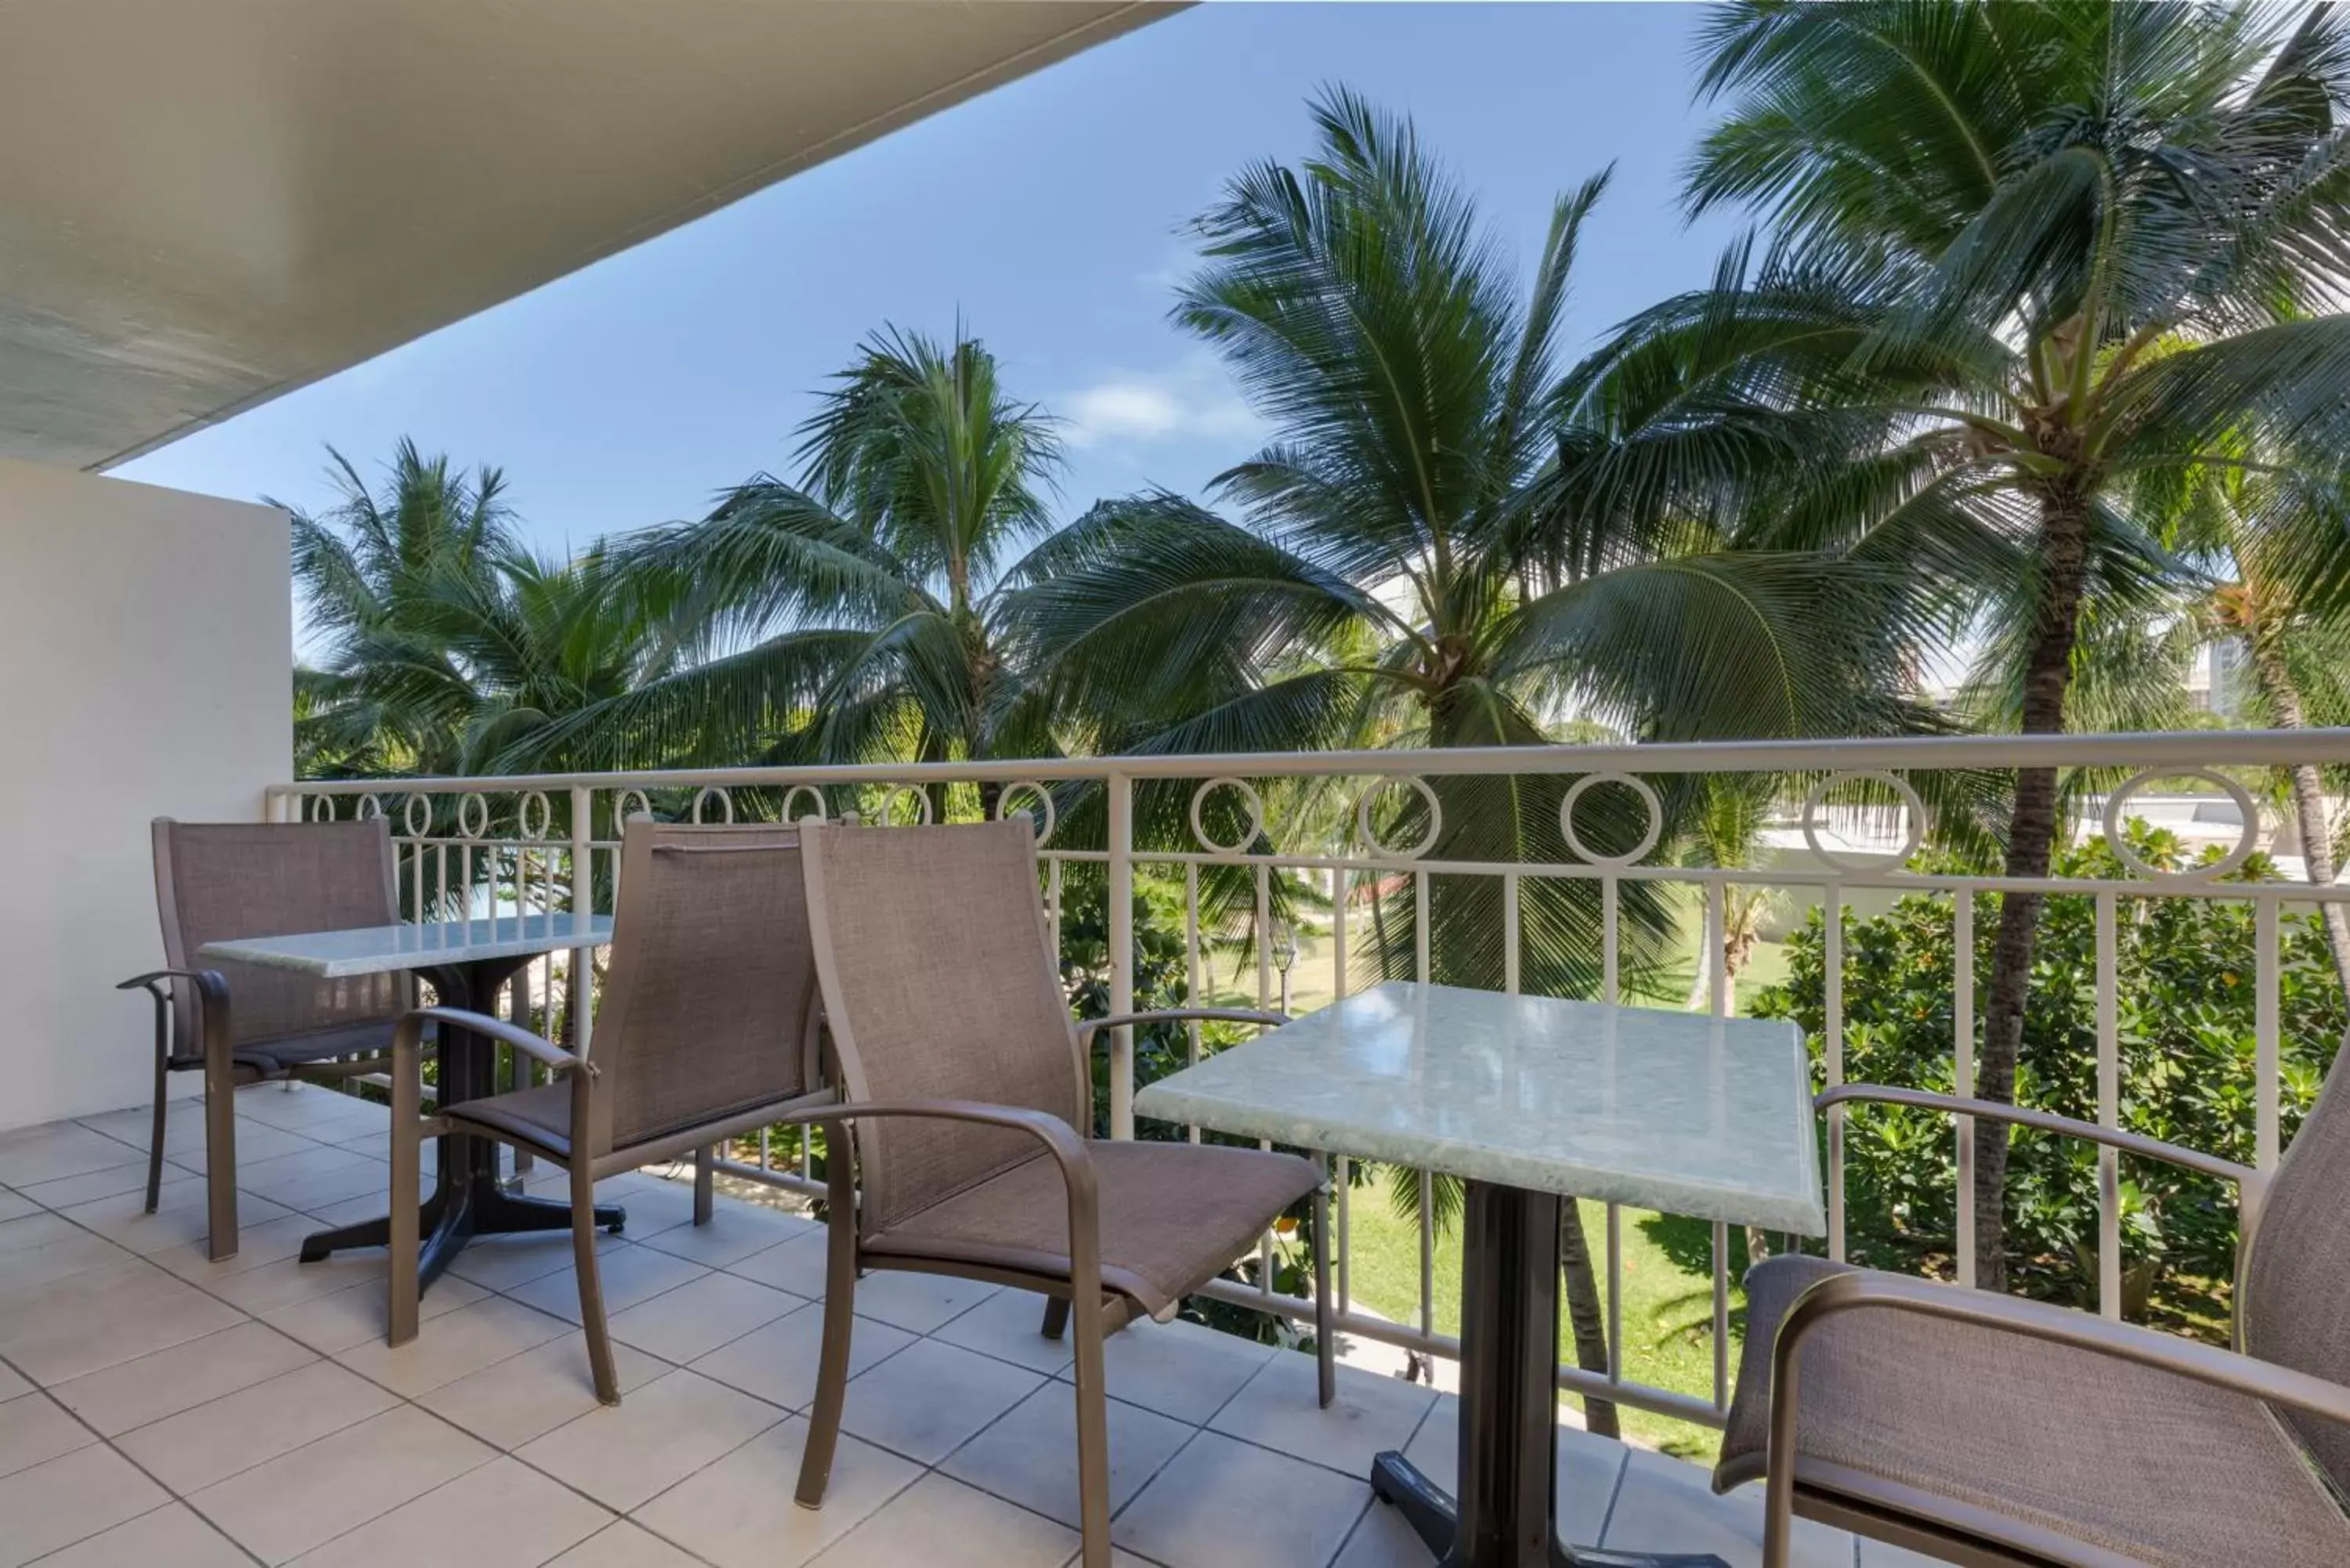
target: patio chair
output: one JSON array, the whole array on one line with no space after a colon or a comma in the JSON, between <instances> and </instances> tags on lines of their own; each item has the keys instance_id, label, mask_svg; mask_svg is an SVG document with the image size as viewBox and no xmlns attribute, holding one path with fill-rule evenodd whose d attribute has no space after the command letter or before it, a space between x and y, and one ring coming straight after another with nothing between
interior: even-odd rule
<instances>
[{"instance_id":1,"label":"patio chair","mask_svg":"<svg viewBox=\"0 0 2350 1568\"><path fill-rule=\"evenodd\" d=\"M165 1144L167 1081L174 1072L203 1072L208 1194L208 1250L213 1262L234 1256L238 1245L234 1091L240 1084L299 1077L326 1082L381 1068L395 1024L412 999L407 976L391 974L325 981L255 965L223 962L198 969L194 956L211 940L390 925L398 921L392 844L386 820L283 824L192 824L164 817L152 823L153 860L166 967L121 982L118 990L146 989L154 1002L154 1100L145 1205L151 1214L158 1206Z\"/></svg>"},{"instance_id":2,"label":"patio chair","mask_svg":"<svg viewBox=\"0 0 2350 1568\"><path fill-rule=\"evenodd\" d=\"M694 1223L710 1220L712 1146L835 1097L818 1087L817 1022L797 832L776 825L686 826L637 818L625 826L610 956L592 1042L583 1057L497 1017L439 1008L418 1009L400 1022L394 1041L392 1168L396 1191L418 1180L423 1137L447 1129L494 1139L567 1169L577 1285L596 1394L604 1405L619 1404L595 1247L594 1182L649 1164L691 1155L696 1166ZM494 1038L552 1070L555 1082L448 1105L432 1118L421 1117L415 1062L422 1026L436 1022ZM401 1345L417 1334L419 1218L414 1205L394 1205L390 1228L390 1344Z\"/></svg>"},{"instance_id":3,"label":"patio chair","mask_svg":"<svg viewBox=\"0 0 2350 1568\"><path fill-rule=\"evenodd\" d=\"M830 1239L819 1378L795 1498L804 1508L821 1506L834 1457L847 1375L857 1278L867 1269L937 1272L1013 1286L1049 1297L1042 1332L1056 1337L1074 1318L1075 1394L1084 1565L1110 1563L1103 1337L1139 1316L1170 1316L1182 1298L1252 1248L1284 1209L1311 1193L1327 1206L1317 1166L1295 1156L1209 1144L1093 1139L1089 1039L1097 1029L1165 1019L1221 1018L1279 1023L1279 1015L1212 1009L1155 1012L1072 1025L1040 900L1036 851L1026 817L981 825L893 827L806 826L803 829L810 925L827 1028L845 1103L806 1116L827 1127ZM1325 1249L1316 1242L1315 1277L1322 1404L1332 1401L1334 1345ZM853 1127L856 1179L840 1127Z\"/></svg>"},{"instance_id":4,"label":"patio chair","mask_svg":"<svg viewBox=\"0 0 2350 1568\"><path fill-rule=\"evenodd\" d=\"M2038 1302L1788 1255L1765 1262L1748 1273L1749 1332L1714 1484L1718 1490L1765 1478L1765 1568L1788 1565L1796 1514L1960 1563L2222 1568L2350 1563L2350 1524L2337 1490L2350 1488L2350 1069L2337 1070L2272 1175L2133 1134L1997 1103L1871 1085L1846 1085L1818 1096L1821 1107L1870 1100L1963 1115L2087 1140L2231 1181L2239 1189L2242 1226L2234 1327L2240 1354Z\"/></svg>"}]
</instances>

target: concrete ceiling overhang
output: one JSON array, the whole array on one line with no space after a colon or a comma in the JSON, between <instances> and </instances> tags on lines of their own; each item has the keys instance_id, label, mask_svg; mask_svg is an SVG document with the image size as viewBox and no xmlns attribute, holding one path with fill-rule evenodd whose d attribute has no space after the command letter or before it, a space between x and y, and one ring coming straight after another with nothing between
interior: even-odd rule
<instances>
[{"instance_id":1,"label":"concrete ceiling overhang","mask_svg":"<svg viewBox=\"0 0 2350 1568\"><path fill-rule=\"evenodd\" d=\"M1174 5L1075 0L0 0L0 454L78 467L105 467L413 338L721 206L903 124L1155 18Z\"/></svg>"}]
</instances>

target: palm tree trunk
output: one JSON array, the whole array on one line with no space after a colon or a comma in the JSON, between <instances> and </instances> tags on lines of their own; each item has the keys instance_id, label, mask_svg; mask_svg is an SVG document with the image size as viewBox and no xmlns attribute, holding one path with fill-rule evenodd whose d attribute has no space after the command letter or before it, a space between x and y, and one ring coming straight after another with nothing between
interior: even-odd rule
<instances>
[{"instance_id":1,"label":"palm tree trunk","mask_svg":"<svg viewBox=\"0 0 2350 1568\"><path fill-rule=\"evenodd\" d=\"M2085 573L2089 498L2085 486L2061 483L2043 493L2038 556L2041 580L2024 677L2021 727L2025 734L2061 733ZM2043 895L2013 892L2003 895L1984 1013L1983 1041L1976 1076L1976 1092L1984 1099L2012 1104ZM1974 1188L1977 1282L1986 1289L2003 1290L2007 1275L2002 1194L2010 1145L2004 1124L1979 1124ZM2019 769L2008 834L2004 873L2009 877L2041 878L2048 873L2057 826L2057 776L2054 768Z\"/></svg>"},{"instance_id":2,"label":"palm tree trunk","mask_svg":"<svg viewBox=\"0 0 2350 1568\"><path fill-rule=\"evenodd\" d=\"M2314 887L2333 887L2337 876L2321 775L2314 765L2303 763L2291 768L2291 779L2308 882ZM2252 670L2278 729L2306 729L2305 710L2298 689L2274 639L2262 629L2247 638ZM2350 996L2350 913L2339 902L2326 902L2320 906L2340 981Z\"/></svg>"},{"instance_id":3,"label":"palm tree trunk","mask_svg":"<svg viewBox=\"0 0 2350 1568\"><path fill-rule=\"evenodd\" d=\"M1578 1201L1570 1198L1562 1201L1559 1210L1559 1248L1562 1276L1576 1364L1584 1371L1606 1376L1609 1365L1604 1309L1587 1242L1580 1220ZM1621 1434L1617 1407L1611 1403L1586 1396L1583 1401L1586 1429L1596 1434L1614 1438Z\"/></svg>"}]
</instances>

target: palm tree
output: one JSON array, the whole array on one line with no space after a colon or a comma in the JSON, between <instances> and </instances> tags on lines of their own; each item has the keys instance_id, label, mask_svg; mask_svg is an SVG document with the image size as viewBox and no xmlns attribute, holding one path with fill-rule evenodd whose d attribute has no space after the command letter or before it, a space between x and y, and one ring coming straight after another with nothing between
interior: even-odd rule
<instances>
[{"instance_id":1,"label":"palm tree","mask_svg":"<svg viewBox=\"0 0 2350 1568\"><path fill-rule=\"evenodd\" d=\"M1689 170L1689 208L1755 203L1776 234L1760 264L1734 255L1717 287L1663 305L1628 329L1620 350L1713 357L1704 418L1716 450L1733 440L1775 453L1777 543L1901 560L1950 590L1953 617L1987 603L1975 629L2012 634L2023 732L2064 731L2085 608L2157 587L2178 569L2160 543L2158 521L2185 472L2269 469L2239 454L2247 431L2272 453L2337 450L2350 419L2350 320L2335 315L2350 250L2350 137L2339 121L2350 84L2350 40L2333 14L2260 5L1887 0L1814 6L1738 0L1717 7L1703 34L1701 94L1728 102ZM2010 1099L2041 898L2018 892L2004 898L1984 1016L1979 1092ZM2016 878L2044 876L2059 818L2055 771L2028 768L2017 774L2005 827L2004 870ZM1977 1161L1978 1278L2002 1282L2005 1130L1987 1128ZM2303 592L2337 594L2345 576L2343 538L2293 567Z\"/></svg>"},{"instance_id":2,"label":"palm tree","mask_svg":"<svg viewBox=\"0 0 2350 1568\"><path fill-rule=\"evenodd\" d=\"M1651 435L1634 389L1562 376L1555 348L1579 234L1607 182L1604 173L1557 201L1530 286L1521 288L1468 197L1422 151L1411 129L1338 89L1313 105L1319 148L1300 170L1268 162L1242 173L1194 227L1207 263L1180 294L1174 319L1222 352L1275 439L1215 483L1237 518L1163 493L1100 504L1045 547L1014 604L1029 688L1086 744L1125 752L1295 750L1340 743L1461 747L1543 742L1577 713L1638 738L1836 732L1889 727L1898 649L1883 628L1898 586L1823 555L1743 551L1712 521L1681 507L1664 516L1624 504L1630 446ZM1565 780L1436 778L1435 858L1516 861L1567 859L1556 820ZM1601 980L1600 912L1595 883L1536 878L1524 884L1520 923L1527 989L1591 995ZM1498 878L1437 877L1430 899L1431 979L1498 987L1503 975ZM1606 1366L1586 1251L1572 1204L1561 1214L1578 1355L1587 1368ZM1654 957L1670 918L1648 884L1625 884L1626 954ZM1415 909L1409 897L1376 908L1378 959L1391 975L1413 972ZM1628 844L1645 825L1638 807L1595 794L1577 816L1586 840ZM1137 832L1180 833L1182 794L1137 788ZM1419 797L1401 792L1388 841L1414 842L1429 826Z\"/></svg>"},{"instance_id":3,"label":"palm tree","mask_svg":"<svg viewBox=\"0 0 2350 1568\"><path fill-rule=\"evenodd\" d=\"M871 338L801 430L799 483L762 475L736 488L703 520L663 525L613 542L608 555L618 580L685 645L712 657L581 717L567 737L591 753L659 736L671 750L775 762L932 761L1037 753L1052 741L1003 649L1006 584L1031 568L1006 556L1050 531L1047 494L1061 456L1049 420L1002 389L993 356L963 335L950 345L890 328Z\"/></svg>"}]
</instances>

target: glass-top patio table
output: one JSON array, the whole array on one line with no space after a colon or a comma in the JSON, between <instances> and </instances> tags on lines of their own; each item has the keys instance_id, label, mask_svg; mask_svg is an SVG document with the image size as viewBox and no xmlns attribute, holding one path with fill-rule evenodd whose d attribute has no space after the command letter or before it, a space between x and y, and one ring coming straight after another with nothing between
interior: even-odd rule
<instances>
[{"instance_id":1,"label":"glass-top patio table","mask_svg":"<svg viewBox=\"0 0 2350 1568\"><path fill-rule=\"evenodd\" d=\"M553 913L419 925L398 925L210 942L201 950L201 958L267 967L327 980L403 971L413 971L431 985L441 1005L485 1012L507 981L536 957L556 951L590 949L609 943L612 922L609 917ZM498 1147L494 1141L454 1132L438 1138L434 1190L424 1201L421 1220L420 1285L430 1285L473 1235L567 1228L569 1205L509 1192L498 1183ZM496 1092L496 1050L489 1038L445 1024L439 1025L437 1103L447 1105ZM383 1217L307 1236L299 1256L316 1262L338 1250L388 1244L389 1219ZM626 1220L619 1207L598 1206L597 1222L618 1231Z\"/></svg>"},{"instance_id":2,"label":"glass-top patio table","mask_svg":"<svg viewBox=\"0 0 2350 1568\"><path fill-rule=\"evenodd\" d=\"M1459 1476L1451 1497L1394 1451L1378 1456L1372 1483L1451 1568L1719 1564L1712 1556L1653 1557L1569 1548L1555 1539L1556 1358L1559 1333L1558 1220L1562 1199L1582 1197L1816 1237L1825 1228L1805 1048L1794 1025L1419 984L1386 983L1349 997L1148 1085L1135 1098L1137 1115L1454 1174L1467 1179Z\"/></svg>"}]
</instances>

